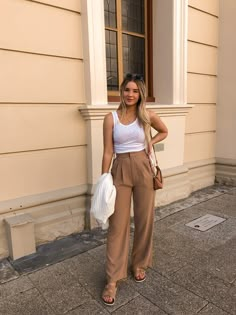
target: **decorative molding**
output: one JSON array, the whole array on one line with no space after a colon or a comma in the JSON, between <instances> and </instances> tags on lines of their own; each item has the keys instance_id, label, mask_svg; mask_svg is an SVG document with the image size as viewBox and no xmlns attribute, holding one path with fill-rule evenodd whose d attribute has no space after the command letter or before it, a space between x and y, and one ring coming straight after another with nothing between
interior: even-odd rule
<instances>
[{"instance_id":1,"label":"decorative molding","mask_svg":"<svg viewBox=\"0 0 236 315\"><path fill-rule=\"evenodd\" d=\"M215 165L216 161L216 159L215 158L211 158L209 159L201 160L190 162L185 163L184 165L189 169L193 169L209 165Z\"/></svg>"},{"instance_id":2,"label":"decorative molding","mask_svg":"<svg viewBox=\"0 0 236 315\"><path fill-rule=\"evenodd\" d=\"M165 169L162 171L164 179L165 178L166 178L174 176L181 174L188 173L188 168L186 166L182 165L180 166L179 166L172 168Z\"/></svg>"},{"instance_id":3,"label":"decorative molding","mask_svg":"<svg viewBox=\"0 0 236 315\"><path fill-rule=\"evenodd\" d=\"M170 0L166 1L160 0L154 0L153 5L153 68L154 80L153 84L154 88L154 95L160 104L187 104L187 47L188 9L187 0Z\"/></svg>"},{"instance_id":4,"label":"decorative molding","mask_svg":"<svg viewBox=\"0 0 236 315\"><path fill-rule=\"evenodd\" d=\"M174 104L187 104L187 46L188 14L187 16L188 8L188 0L174 0L173 3L173 64L173 100Z\"/></svg>"},{"instance_id":5,"label":"decorative molding","mask_svg":"<svg viewBox=\"0 0 236 315\"><path fill-rule=\"evenodd\" d=\"M97 106L91 105L84 105L79 107L79 110L81 114L85 120L102 120L106 114L117 109L118 104L114 105L109 104L107 105L95 105ZM156 104L148 105L147 103L147 108L152 110L158 114L163 117L168 116L186 116L189 111L193 106L194 105L164 105Z\"/></svg>"},{"instance_id":6,"label":"decorative molding","mask_svg":"<svg viewBox=\"0 0 236 315\"><path fill-rule=\"evenodd\" d=\"M216 157L216 164L219 165L234 166L236 166L236 159L220 158Z\"/></svg>"},{"instance_id":7,"label":"decorative molding","mask_svg":"<svg viewBox=\"0 0 236 315\"><path fill-rule=\"evenodd\" d=\"M104 13L104 0L81 0L81 7L82 9L81 14L83 30L84 65L85 71L84 70L87 103L94 105L107 104L107 91L106 68L105 36Z\"/></svg>"},{"instance_id":8,"label":"decorative molding","mask_svg":"<svg viewBox=\"0 0 236 315\"><path fill-rule=\"evenodd\" d=\"M0 214L12 213L13 212L33 207L63 200L76 197L83 196L87 193L88 185L78 185L78 186L66 188L54 191L51 191L44 193L22 197L10 200L2 201L0 203Z\"/></svg>"}]
</instances>

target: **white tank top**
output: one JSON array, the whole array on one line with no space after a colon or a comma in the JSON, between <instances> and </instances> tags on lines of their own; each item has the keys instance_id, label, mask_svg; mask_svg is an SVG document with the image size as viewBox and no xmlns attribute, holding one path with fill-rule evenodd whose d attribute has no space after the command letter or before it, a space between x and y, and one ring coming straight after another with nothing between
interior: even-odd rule
<instances>
[{"instance_id":1,"label":"white tank top","mask_svg":"<svg viewBox=\"0 0 236 315\"><path fill-rule=\"evenodd\" d=\"M112 111L114 125L113 130L113 131L114 153L121 153L134 152L141 151L145 149L145 134L143 128L139 123L137 117L135 121L128 125L125 125L120 122L116 111Z\"/></svg>"}]
</instances>

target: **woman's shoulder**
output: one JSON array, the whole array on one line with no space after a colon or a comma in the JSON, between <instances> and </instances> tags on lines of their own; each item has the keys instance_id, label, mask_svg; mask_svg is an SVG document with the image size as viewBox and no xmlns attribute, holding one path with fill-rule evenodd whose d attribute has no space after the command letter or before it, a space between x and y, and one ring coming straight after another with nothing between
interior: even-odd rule
<instances>
[{"instance_id":1,"label":"woman's shoulder","mask_svg":"<svg viewBox=\"0 0 236 315\"><path fill-rule=\"evenodd\" d=\"M113 116L112 112L109 112L109 113L105 115L104 120L104 124L108 125L112 125L113 127Z\"/></svg>"},{"instance_id":2,"label":"woman's shoulder","mask_svg":"<svg viewBox=\"0 0 236 315\"><path fill-rule=\"evenodd\" d=\"M157 115L153 110L148 109L146 110L150 119L154 117L154 116L158 116Z\"/></svg>"},{"instance_id":3,"label":"woman's shoulder","mask_svg":"<svg viewBox=\"0 0 236 315\"><path fill-rule=\"evenodd\" d=\"M114 117L113 116L112 112L107 113L104 117L104 121L107 120L105 121L110 120Z\"/></svg>"}]
</instances>

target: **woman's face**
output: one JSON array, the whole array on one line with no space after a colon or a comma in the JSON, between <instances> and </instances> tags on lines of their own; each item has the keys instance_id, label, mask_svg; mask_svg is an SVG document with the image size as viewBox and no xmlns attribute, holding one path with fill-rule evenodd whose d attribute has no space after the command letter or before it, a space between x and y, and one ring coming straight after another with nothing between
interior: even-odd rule
<instances>
[{"instance_id":1,"label":"woman's face","mask_svg":"<svg viewBox=\"0 0 236 315\"><path fill-rule=\"evenodd\" d=\"M128 82L124 90L123 97L124 95L124 100L127 106L129 106L136 105L139 100L140 96L139 90L137 84L135 82L131 81L129 82Z\"/></svg>"}]
</instances>

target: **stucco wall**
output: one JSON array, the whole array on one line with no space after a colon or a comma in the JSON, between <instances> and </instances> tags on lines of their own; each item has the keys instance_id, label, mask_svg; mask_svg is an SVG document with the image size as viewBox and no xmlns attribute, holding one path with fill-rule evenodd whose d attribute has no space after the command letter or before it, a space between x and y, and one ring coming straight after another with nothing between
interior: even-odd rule
<instances>
[{"instance_id":1,"label":"stucco wall","mask_svg":"<svg viewBox=\"0 0 236 315\"><path fill-rule=\"evenodd\" d=\"M225 184L236 185L236 147L235 142L236 126L235 122L236 118L236 96L235 92L236 72L236 64L235 60L236 48L236 40L233 34L236 25L235 21L236 7L236 2L233 0L228 0L226 1L220 0L220 19L219 42L219 62L218 73L219 77L218 82L217 118L217 130L216 134L217 138L216 155L216 180Z\"/></svg>"},{"instance_id":2,"label":"stucco wall","mask_svg":"<svg viewBox=\"0 0 236 315\"><path fill-rule=\"evenodd\" d=\"M235 59L236 53L236 38L233 34L236 26L235 18L236 10L236 2L233 0L229 0L225 1L220 1L220 21L219 44L219 68L218 91L217 114L217 147L216 156L220 158L231 159L236 160L236 143L234 137L236 134L236 93L235 89L236 79L236 63Z\"/></svg>"},{"instance_id":3,"label":"stucco wall","mask_svg":"<svg viewBox=\"0 0 236 315\"><path fill-rule=\"evenodd\" d=\"M60 218L66 217L65 221L73 221L73 210L77 211L80 207L84 209L85 202L84 187L87 183L86 158L86 138L85 123L78 110L79 106L85 103L84 71L81 17L81 4L79 0L44 0L36 1L14 0L1 0L0 7L0 27L1 31L0 40L0 121L0 219L1 223L6 216L23 212L29 212L36 221L36 241L41 242L65 234L84 229L84 221L76 222L71 230L62 223L55 233L45 233L45 239L38 229L42 222L50 222L52 232L53 226ZM0 257L7 251L3 225L0 237ZM42 205L53 201L61 203L56 207L51 205L51 210ZM81 188L83 197L75 202ZM71 204L65 201L72 197Z\"/></svg>"},{"instance_id":4,"label":"stucco wall","mask_svg":"<svg viewBox=\"0 0 236 315\"><path fill-rule=\"evenodd\" d=\"M215 157L216 121L217 73L218 22L219 8L218 0L207 1L189 0L188 23L189 23L188 30L188 95L187 99L189 104L195 105L187 117L186 126L185 149L185 162L191 162Z\"/></svg>"},{"instance_id":5,"label":"stucco wall","mask_svg":"<svg viewBox=\"0 0 236 315\"><path fill-rule=\"evenodd\" d=\"M213 0L205 1L203 0L189 0L188 5L188 69L187 92L187 100L188 104L192 104L194 107L187 116L186 124L184 161L187 166L194 171L199 173L199 183L193 184L193 190L198 189L213 184L215 179L215 157L216 135L216 111L217 89L217 73L218 51L219 10L219 0ZM196 168L199 168L197 172Z\"/></svg>"}]
</instances>

